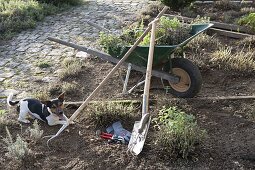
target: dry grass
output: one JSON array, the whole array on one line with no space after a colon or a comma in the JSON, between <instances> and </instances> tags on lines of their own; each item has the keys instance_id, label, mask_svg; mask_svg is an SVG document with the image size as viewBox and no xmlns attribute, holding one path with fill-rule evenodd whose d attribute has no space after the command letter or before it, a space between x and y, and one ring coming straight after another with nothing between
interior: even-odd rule
<instances>
[{"instance_id":1,"label":"dry grass","mask_svg":"<svg viewBox=\"0 0 255 170\"><path fill-rule=\"evenodd\" d=\"M240 5L236 3L232 3L231 0L219 0L221 1L216 1L218 2L214 3L215 8L217 8L225 11L226 10L240 10L241 6Z\"/></svg>"},{"instance_id":2,"label":"dry grass","mask_svg":"<svg viewBox=\"0 0 255 170\"><path fill-rule=\"evenodd\" d=\"M39 125L36 119L33 123L32 129L30 126L28 129L27 128L29 135L30 139L31 139L36 142L40 139L41 139L41 138L43 134L43 130L41 130Z\"/></svg>"},{"instance_id":3,"label":"dry grass","mask_svg":"<svg viewBox=\"0 0 255 170\"><path fill-rule=\"evenodd\" d=\"M214 36L210 36L204 33L203 33L199 35L192 40L187 44L187 47L193 51L191 52L200 53L200 51L206 48L210 47L211 50L218 48L221 44L219 40Z\"/></svg>"},{"instance_id":4,"label":"dry grass","mask_svg":"<svg viewBox=\"0 0 255 170\"><path fill-rule=\"evenodd\" d=\"M6 120L5 118L6 114L6 110L0 109L0 125L4 124Z\"/></svg>"},{"instance_id":5,"label":"dry grass","mask_svg":"<svg viewBox=\"0 0 255 170\"><path fill-rule=\"evenodd\" d=\"M212 57L210 61L211 62L214 64L215 64L221 69L231 70L235 71L246 72L251 72L255 71L255 59L254 61L255 55L255 51L248 49L248 51L241 50L236 52L233 52L231 47L219 47L221 48L213 53L212 52Z\"/></svg>"},{"instance_id":6,"label":"dry grass","mask_svg":"<svg viewBox=\"0 0 255 170\"><path fill-rule=\"evenodd\" d=\"M96 126L97 127L106 127L115 122L116 121L120 120L124 121L129 120L136 115L138 115L137 113L138 111L136 107L131 103L127 104L128 103L110 102L102 102L93 103L88 106L85 111L88 116L87 119L92 122L92 124Z\"/></svg>"},{"instance_id":7,"label":"dry grass","mask_svg":"<svg viewBox=\"0 0 255 170\"><path fill-rule=\"evenodd\" d=\"M62 84L62 90L65 91L66 94L79 93L83 90L81 88L78 84L65 82Z\"/></svg>"},{"instance_id":8,"label":"dry grass","mask_svg":"<svg viewBox=\"0 0 255 170\"><path fill-rule=\"evenodd\" d=\"M59 77L63 80L69 78L75 77L79 75L79 74L82 70L83 63L78 60L79 59L71 58L67 58L63 60L62 64L63 70L59 73Z\"/></svg>"},{"instance_id":9,"label":"dry grass","mask_svg":"<svg viewBox=\"0 0 255 170\"><path fill-rule=\"evenodd\" d=\"M39 89L38 91L34 92L32 96L37 99L43 101L51 99L50 98L50 94L48 90L43 88L44 89Z\"/></svg>"},{"instance_id":10,"label":"dry grass","mask_svg":"<svg viewBox=\"0 0 255 170\"><path fill-rule=\"evenodd\" d=\"M247 37L238 42L238 45L242 48L255 48L255 36L250 36L248 37Z\"/></svg>"}]
</instances>

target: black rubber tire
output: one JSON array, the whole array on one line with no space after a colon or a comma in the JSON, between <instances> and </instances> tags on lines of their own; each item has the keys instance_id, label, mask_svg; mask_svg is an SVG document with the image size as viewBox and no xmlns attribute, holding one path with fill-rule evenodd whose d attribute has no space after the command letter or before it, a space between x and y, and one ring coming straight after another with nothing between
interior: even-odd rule
<instances>
[{"instance_id":1,"label":"black rubber tire","mask_svg":"<svg viewBox=\"0 0 255 170\"><path fill-rule=\"evenodd\" d=\"M176 84L173 84L167 81L166 81L170 87L168 90L172 95L183 98L191 98L193 97L200 91L202 83L202 77L198 67L189 60L185 58L175 58L171 59L172 70L166 70L167 66L166 65L163 69L164 71L173 72L172 74L174 74L174 70L178 70L183 71L184 69L186 76L186 78L189 77L188 79L190 83L189 84L189 85L185 91L182 91L175 88L175 89L171 86L176 86ZM178 68L176 69L173 68Z\"/></svg>"}]
</instances>

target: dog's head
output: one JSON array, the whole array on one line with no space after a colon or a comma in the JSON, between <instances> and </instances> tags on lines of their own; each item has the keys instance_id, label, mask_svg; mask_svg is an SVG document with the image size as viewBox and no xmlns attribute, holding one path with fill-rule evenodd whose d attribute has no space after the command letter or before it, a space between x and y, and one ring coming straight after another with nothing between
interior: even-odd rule
<instances>
[{"instance_id":1,"label":"dog's head","mask_svg":"<svg viewBox=\"0 0 255 170\"><path fill-rule=\"evenodd\" d=\"M64 93L63 93L59 95L58 98L47 101L42 101L42 103L46 105L49 109L50 107L51 112L57 115L61 115L65 112L63 112L64 106Z\"/></svg>"}]
</instances>

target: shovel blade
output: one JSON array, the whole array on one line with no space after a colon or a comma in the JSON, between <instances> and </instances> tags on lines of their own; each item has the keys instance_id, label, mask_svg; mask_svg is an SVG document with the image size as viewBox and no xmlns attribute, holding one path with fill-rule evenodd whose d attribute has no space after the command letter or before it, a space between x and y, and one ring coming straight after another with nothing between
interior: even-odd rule
<instances>
[{"instance_id":1,"label":"shovel blade","mask_svg":"<svg viewBox=\"0 0 255 170\"><path fill-rule=\"evenodd\" d=\"M133 128L129 144L128 145L128 150L132 153L136 155L140 154L143 148L147 135L151 119L151 116L148 121L144 126L143 131L139 133L140 123L142 121L136 121Z\"/></svg>"}]
</instances>

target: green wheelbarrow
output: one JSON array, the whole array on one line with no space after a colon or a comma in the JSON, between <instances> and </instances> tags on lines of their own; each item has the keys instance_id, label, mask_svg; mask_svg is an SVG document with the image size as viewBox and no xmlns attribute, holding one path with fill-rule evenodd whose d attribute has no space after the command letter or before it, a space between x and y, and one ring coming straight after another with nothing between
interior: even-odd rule
<instances>
[{"instance_id":1,"label":"green wheelbarrow","mask_svg":"<svg viewBox=\"0 0 255 170\"><path fill-rule=\"evenodd\" d=\"M176 96L185 98L190 97L194 97L199 91L201 87L202 81L201 73L196 65L195 65L189 60L183 57L183 55L178 58L172 58L172 54L178 49L183 49L184 46L194 38L201 33L212 26L214 24L193 24L190 34L191 36L180 44L176 45L155 46L154 50L153 69L157 70L161 70L179 78L179 80L177 83L171 80L169 81L162 81L165 87L167 87L170 93ZM138 46L131 54L126 61L127 62L135 65L141 67L146 67L148 58L149 46ZM118 59L121 59L125 53L129 50L130 47L125 47L119 51L114 53L110 51L110 55Z\"/></svg>"},{"instance_id":2,"label":"green wheelbarrow","mask_svg":"<svg viewBox=\"0 0 255 170\"><path fill-rule=\"evenodd\" d=\"M165 46L155 46L154 53L153 66L152 75L161 79L164 85L168 88L168 92L178 97L186 98L193 97L198 93L201 87L202 81L201 74L197 66L187 59L183 57L176 58L172 58L172 54L179 48L183 49L185 45L198 35L212 26L214 24L197 24L193 25L190 33L190 37L181 43L177 45ZM123 64L121 64L128 67L126 77L123 81L123 93L130 93L137 87L144 83L144 80L139 82L129 90L127 90L127 86L129 78L130 73L132 69L140 72L145 73L146 71L147 60L148 58L149 46L137 46L127 59ZM78 45L55 38L49 37L48 39L55 42L71 47L78 50L86 52L92 55L115 64L118 63L123 56L130 48L130 46L124 47L117 52L108 54L100 51L83 46Z\"/></svg>"}]
</instances>

